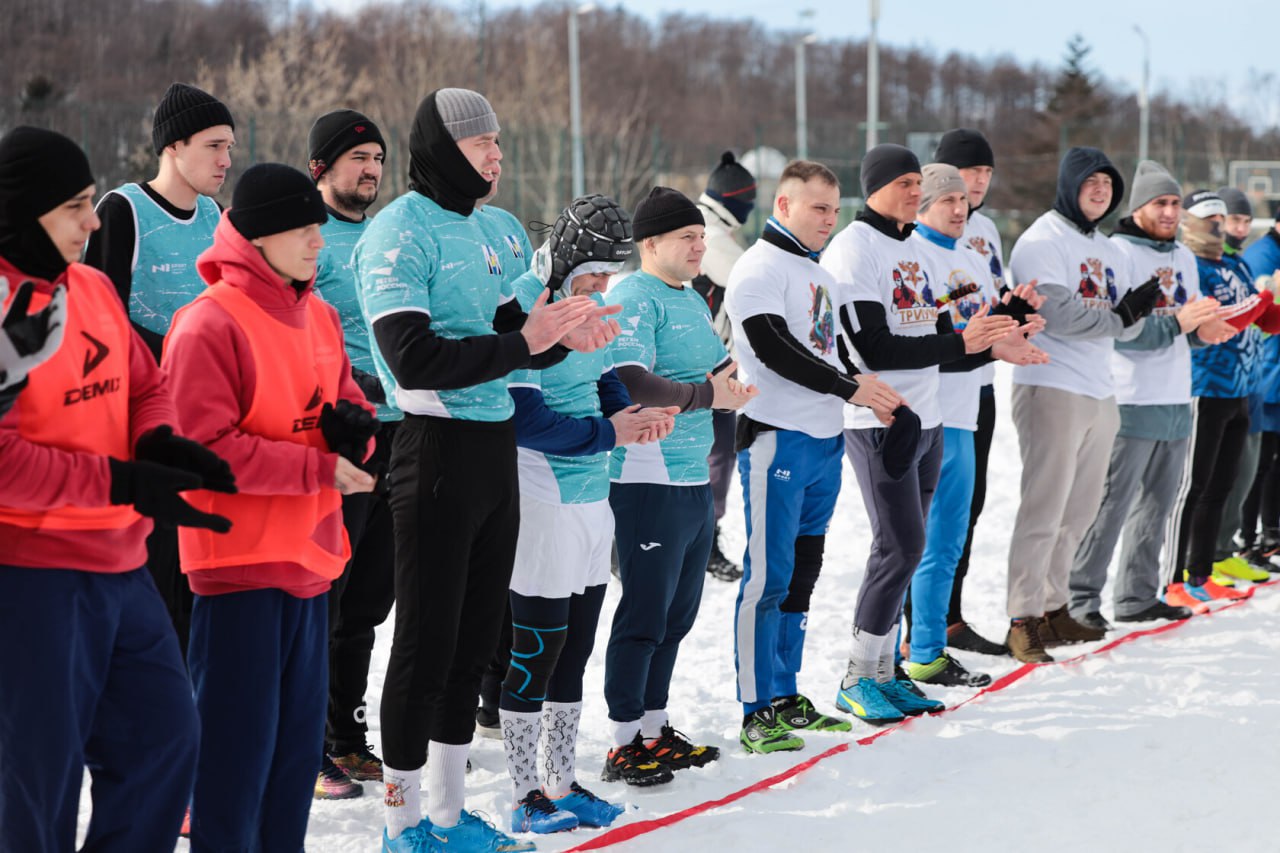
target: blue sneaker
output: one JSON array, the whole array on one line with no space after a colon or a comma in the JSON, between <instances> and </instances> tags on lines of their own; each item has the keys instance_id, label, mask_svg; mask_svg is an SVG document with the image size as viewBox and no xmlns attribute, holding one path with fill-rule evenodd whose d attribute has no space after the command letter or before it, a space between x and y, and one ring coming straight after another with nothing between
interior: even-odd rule
<instances>
[{"instance_id":1,"label":"blue sneaker","mask_svg":"<svg viewBox=\"0 0 1280 853\"><path fill-rule=\"evenodd\" d=\"M419 824L405 830L394 840L390 839L385 829L381 849L382 853L442 853L442 847L435 837L431 833L432 826L429 820L425 818Z\"/></svg>"},{"instance_id":2,"label":"blue sneaker","mask_svg":"<svg viewBox=\"0 0 1280 853\"><path fill-rule=\"evenodd\" d=\"M513 832L527 832L546 834L574 829L579 825L579 818L572 812L559 809L540 789L532 789L513 808L511 826Z\"/></svg>"},{"instance_id":3,"label":"blue sneaker","mask_svg":"<svg viewBox=\"0 0 1280 853\"><path fill-rule=\"evenodd\" d=\"M431 833L437 845L433 850L450 853L517 853L536 850L536 846L530 842L519 841L499 831L490 823L473 812L462 810L457 825L447 828L436 826Z\"/></svg>"},{"instance_id":4,"label":"blue sneaker","mask_svg":"<svg viewBox=\"0 0 1280 853\"><path fill-rule=\"evenodd\" d=\"M898 722L904 719L903 713L883 695L874 679L863 677L849 688L841 687L835 701L836 709L850 713L868 723L880 725Z\"/></svg>"},{"instance_id":5,"label":"blue sneaker","mask_svg":"<svg viewBox=\"0 0 1280 853\"><path fill-rule=\"evenodd\" d=\"M592 827L607 827L619 816L624 813L625 808L603 800L574 782L570 793L553 801L557 809L577 815L579 826Z\"/></svg>"},{"instance_id":6,"label":"blue sneaker","mask_svg":"<svg viewBox=\"0 0 1280 853\"><path fill-rule=\"evenodd\" d=\"M885 682L876 683L883 697L906 716L915 716L943 711L946 707L944 703L930 699L917 690L912 690L909 682L893 678Z\"/></svg>"}]
</instances>

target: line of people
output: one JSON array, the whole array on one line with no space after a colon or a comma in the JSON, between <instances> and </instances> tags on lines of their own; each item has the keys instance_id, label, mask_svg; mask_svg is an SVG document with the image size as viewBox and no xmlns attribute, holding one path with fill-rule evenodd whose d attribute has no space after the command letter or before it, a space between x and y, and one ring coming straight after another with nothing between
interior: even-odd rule
<instances>
[{"instance_id":1,"label":"line of people","mask_svg":"<svg viewBox=\"0 0 1280 853\"><path fill-rule=\"evenodd\" d=\"M667 704L680 644L696 619L706 576L739 582L732 624L743 749L756 753L803 749L805 732L850 731L850 716L878 726L942 709L918 684L984 686L991 676L970 670L948 649L1050 662L1049 647L1105 637L1101 598L1118 540L1125 539L1113 585L1115 620L1183 619L1267 576L1280 549L1277 350L1279 231L1243 250L1253 214L1239 191L1184 191L1158 163L1139 164L1125 216L1109 239L1097 229L1124 198L1124 180L1101 150L1073 147L1062 160L1055 203L1015 243L1006 276L999 233L981 208L996 165L990 142L967 128L946 133L930 165L897 144L874 147L861 162L862 210L836 234L842 191L834 172L811 160L786 165L761 237L745 252L734 240L755 202L755 179L726 152L698 201L658 186L630 212L603 195L573 199L534 249L516 218L492 204L503 170L499 119L481 93L445 87L422 100L409 136L410 189L372 218L388 144L371 118L348 108L321 115L310 130L307 172L270 162L245 169L225 211L217 204L236 139L231 111L207 92L175 82L154 111L155 179L110 190L95 207L93 173L78 146L54 132L19 127L0 139L0 261L5 309L0 346L0 632L32 653L1 662L0 754L39 768L38 784L0 773L0 850L71 850L82 768L95 776L87 849L169 850L183 823L193 850L302 850L311 800L362 796L364 780L384 784L383 851L533 850L464 805L470 741L487 712L500 731L512 784L511 833L608 826L624 811L579 782L576 753L584 687L615 546L621 592L603 658L611 741L601 778L645 787L716 760L720 749L681 733ZM847 457L872 531L835 715L822 712L799 688L805 632ZM1021 495L1009 548L1007 637L993 643L967 625L961 605L995 428L994 362L1014 364L1012 410L1022 461ZM395 628L381 700L381 758L368 741L366 693L374 633L395 605ZM719 524L735 467L742 487L747 545L740 570L719 549Z\"/></svg>"}]
</instances>

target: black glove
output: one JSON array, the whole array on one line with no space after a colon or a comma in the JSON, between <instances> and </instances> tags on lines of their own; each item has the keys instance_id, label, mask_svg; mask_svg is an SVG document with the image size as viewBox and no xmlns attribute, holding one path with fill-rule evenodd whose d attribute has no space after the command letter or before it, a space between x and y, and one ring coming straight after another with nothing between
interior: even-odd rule
<instances>
[{"instance_id":1,"label":"black glove","mask_svg":"<svg viewBox=\"0 0 1280 853\"><path fill-rule=\"evenodd\" d=\"M201 488L231 494L237 493L234 475L228 463L212 451L197 442L174 434L170 425L161 425L149 431L138 440L135 450L135 458L140 461L146 461L195 474L201 478Z\"/></svg>"},{"instance_id":2,"label":"black glove","mask_svg":"<svg viewBox=\"0 0 1280 853\"><path fill-rule=\"evenodd\" d=\"M352 373L353 379L369 402L376 404L385 404L387 400L386 393L380 381L376 375L352 367Z\"/></svg>"},{"instance_id":3,"label":"black glove","mask_svg":"<svg viewBox=\"0 0 1280 853\"><path fill-rule=\"evenodd\" d=\"M1159 279L1153 276L1141 285L1128 291L1117 305L1113 308L1113 312L1119 316L1126 329L1150 314L1154 309L1160 295L1160 288Z\"/></svg>"},{"instance_id":4,"label":"black glove","mask_svg":"<svg viewBox=\"0 0 1280 853\"><path fill-rule=\"evenodd\" d=\"M1008 303L1001 301L990 311L990 315L995 316L1006 315L1014 317L1020 325L1025 324L1028 316L1037 313L1031 304L1021 297L1011 294Z\"/></svg>"},{"instance_id":5,"label":"black glove","mask_svg":"<svg viewBox=\"0 0 1280 853\"><path fill-rule=\"evenodd\" d=\"M169 525L209 529L218 533L227 533L231 527L231 521L223 516L201 512L190 505L177 493L202 488L201 478L198 474L147 461L128 462L109 457L109 466L111 475L110 502L117 505L131 504L138 513Z\"/></svg>"},{"instance_id":6,"label":"black glove","mask_svg":"<svg viewBox=\"0 0 1280 853\"><path fill-rule=\"evenodd\" d=\"M362 463L368 441L376 434L380 426L379 422L365 409L345 399L339 399L336 406L326 402L320 414L319 425L322 433L331 451L337 453L349 461L358 466Z\"/></svg>"}]
</instances>

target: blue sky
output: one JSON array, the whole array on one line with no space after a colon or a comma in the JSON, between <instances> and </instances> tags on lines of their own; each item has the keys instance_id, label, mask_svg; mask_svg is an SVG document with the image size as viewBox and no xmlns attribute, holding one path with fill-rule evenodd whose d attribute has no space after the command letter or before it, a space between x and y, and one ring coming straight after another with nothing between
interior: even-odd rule
<instances>
[{"instance_id":1,"label":"blue sky","mask_svg":"<svg viewBox=\"0 0 1280 853\"><path fill-rule=\"evenodd\" d=\"M1199 92L1212 98L1223 92L1234 106L1260 125L1280 122L1280 86L1261 98L1247 89L1250 67L1279 73L1274 45L1280 33L1280 4L1255 0L1202 4L1147 0L1075 0L1071 2L1027 2L1023 0L969 0L963 3L938 0L881 0L879 35L883 44L920 47L944 54L953 49L979 57L1011 54L1020 61L1058 67L1071 34L1079 31L1093 48L1090 58L1093 69L1118 84L1137 92L1141 79L1143 43L1133 26L1140 23L1150 40L1152 92L1174 92L1194 100ZM631 0L623 5L634 13L656 21L665 13L682 12L720 18L753 18L776 30L800 30L798 9L813 9L810 27L822 38L865 38L869 28L869 0L797 0L793 3L762 0ZM366 0L310 0L317 7L345 10L360 7ZM485 0L488 8L537 4L518 0ZM476 8L478 0L445 0L458 8Z\"/></svg>"}]
</instances>

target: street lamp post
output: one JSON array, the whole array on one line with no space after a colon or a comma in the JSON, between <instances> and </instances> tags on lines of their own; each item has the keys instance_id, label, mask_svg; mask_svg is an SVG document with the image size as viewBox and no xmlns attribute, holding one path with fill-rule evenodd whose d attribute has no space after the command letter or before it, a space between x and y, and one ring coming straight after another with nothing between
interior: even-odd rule
<instances>
[{"instance_id":1,"label":"street lamp post","mask_svg":"<svg viewBox=\"0 0 1280 853\"><path fill-rule=\"evenodd\" d=\"M797 39L795 46L796 122L797 144L797 159L808 159L806 46L816 41L816 34L810 31L802 34ZM798 13L803 24L814 15L813 9L805 9Z\"/></svg>"},{"instance_id":2,"label":"street lamp post","mask_svg":"<svg viewBox=\"0 0 1280 853\"><path fill-rule=\"evenodd\" d=\"M585 3L571 9L568 20L570 79L570 96L572 147L572 192L575 199L585 195L585 172L582 131L578 16L593 11L596 7L596 3Z\"/></svg>"},{"instance_id":3,"label":"street lamp post","mask_svg":"<svg viewBox=\"0 0 1280 853\"><path fill-rule=\"evenodd\" d=\"M878 119L879 102L878 22L880 7L880 0L870 0L870 26L867 53L868 68L867 73L867 109L866 150L869 151L878 144L879 117Z\"/></svg>"},{"instance_id":4,"label":"street lamp post","mask_svg":"<svg viewBox=\"0 0 1280 853\"><path fill-rule=\"evenodd\" d=\"M1149 145L1150 102L1149 93L1149 66L1150 46L1148 36L1140 26L1135 24L1134 29L1142 38L1144 45L1142 82L1139 96L1140 116L1139 161L1148 159Z\"/></svg>"}]
</instances>

